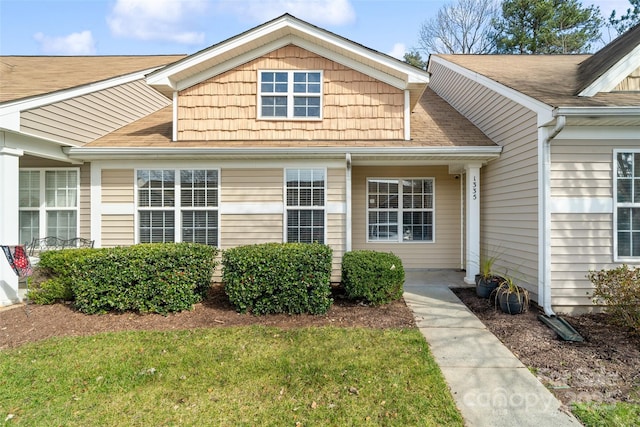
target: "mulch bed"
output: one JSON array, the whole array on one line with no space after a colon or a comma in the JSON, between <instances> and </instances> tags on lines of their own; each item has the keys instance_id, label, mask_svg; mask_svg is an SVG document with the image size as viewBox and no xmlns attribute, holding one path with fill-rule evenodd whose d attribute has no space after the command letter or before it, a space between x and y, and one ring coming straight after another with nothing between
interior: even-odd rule
<instances>
[{"instance_id":1,"label":"mulch bed","mask_svg":"<svg viewBox=\"0 0 640 427\"><path fill-rule=\"evenodd\" d=\"M526 313L515 315L502 313L490 300L476 297L474 288L453 289L456 294L485 325L496 336L565 404L576 402L593 401L609 403L618 402L640 403L640 336L633 335L630 330L611 324L606 314L588 314L577 316L561 315L584 338L585 342L572 342L564 341L536 317L543 312L533 304Z\"/></svg>"}]
</instances>

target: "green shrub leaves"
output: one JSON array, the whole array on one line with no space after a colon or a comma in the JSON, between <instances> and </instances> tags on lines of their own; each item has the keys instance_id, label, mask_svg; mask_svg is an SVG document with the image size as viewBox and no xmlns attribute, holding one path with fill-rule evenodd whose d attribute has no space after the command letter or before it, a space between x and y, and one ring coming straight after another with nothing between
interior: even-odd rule
<instances>
[{"instance_id":1,"label":"green shrub leaves","mask_svg":"<svg viewBox=\"0 0 640 427\"><path fill-rule=\"evenodd\" d=\"M161 244L142 244L129 247L119 247L91 253L75 264L77 277L73 285L76 308L86 313L97 313L111 311L126 311L151 312L163 314L191 309L194 304L202 299L210 285L213 272L216 265L215 258L218 252L216 248L200 244L186 243L165 243Z\"/></svg>"},{"instance_id":2,"label":"green shrub leaves","mask_svg":"<svg viewBox=\"0 0 640 427\"><path fill-rule=\"evenodd\" d=\"M223 279L225 291L236 310L242 313L249 311L255 314L285 313L290 314L308 313L313 314L325 314L332 304L330 282L332 251L328 246L319 244L289 243L269 243L238 247L226 250L223 254Z\"/></svg>"},{"instance_id":3,"label":"green shrub leaves","mask_svg":"<svg viewBox=\"0 0 640 427\"><path fill-rule=\"evenodd\" d=\"M374 305L385 304L398 299L402 296L405 275L402 263L399 257L391 253L386 253L364 250L359 250L345 253L342 264L342 285L347 296L352 299L362 299Z\"/></svg>"},{"instance_id":4,"label":"green shrub leaves","mask_svg":"<svg viewBox=\"0 0 640 427\"><path fill-rule=\"evenodd\" d=\"M593 295L593 299L594 303L605 305L604 309L611 317L613 321L621 325L633 329L636 333L640 333L640 268L631 268L626 265L622 265L617 268L608 270L592 271L588 274L589 280L594 284L595 288Z\"/></svg>"}]
</instances>

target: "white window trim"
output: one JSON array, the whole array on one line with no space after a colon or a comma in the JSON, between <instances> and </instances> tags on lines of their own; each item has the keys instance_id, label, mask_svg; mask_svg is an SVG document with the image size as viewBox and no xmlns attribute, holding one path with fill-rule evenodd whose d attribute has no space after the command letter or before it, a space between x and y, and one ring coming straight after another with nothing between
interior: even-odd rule
<instances>
[{"instance_id":1,"label":"white window trim","mask_svg":"<svg viewBox=\"0 0 640 427\"><path fill-rule=\"evenodd\" d=\"M640 261L640 257L623 257L618 255L618 207L637 207L640 208L640 204L636 203L622 203L619 206L618 199L618 171L617 156L621 153L640 153L640 149L632 148L621 149L613 149L612 167L613 183L613 247L612 249L614 262L631 262L635 263Z\"/></svg>"},{"instance_id":2,"label":"white window trim","mask_svg":"<svg viewBox=\"0 0 640 427\"><path fill-rule=\"evenodd\" d=\"M289 208L297 210L319 210L321 207L323 211L324 230L323 228L323 244L327 246L327 230L328 226L327 219L327 204L328 182L328 171L326 167L288 167L283 169L283 242L288 242L288 217L287 213ZM324 174L324 198L322 207L317 206L287 206L287 170L322 170Z\"/></svg>"},{"instance_id":3,"label":"white window trim","mask_svg":"<svg viewBox=\"0 0 640 427\"><path fill-rule=\"evenodd\" d=\"M365 206L366 212L366 225L365 234L367 243L376 244L428 244L430 245L436 243L436 178L434 177L367 177L365 181L366 191L366 202ZM433 184L433 207L430 209L422 209L425 211L429 211L433 212L433 219L432 224L433 232L431 241L419 240L403 240L403 232L398 232L398 240L371 240L369 237L369 212L371 208L369 208L369 180L389 180L398 181L399 188L398 215L398 225L399 231L403 228L402 219L404 211L402 207L402 180L431 180ZM416 209L407 209L413 211Z\"/></svg>"},{"instance_id":4,"label":"white window trim","mask_svg":"<svg viewBox=\"0 0 640 427\"><path fill-rule=\"evenodd\" d=\"M48 211L76 211L76 228L75 237L80 236L80 206L81 202L80 185L80 169L77 167L62 167L60 168L19 168L19 172L24 171L35 171L39 172L39 195L40 199L38 208L31 207L19 208L19 212L26 211L39 212L39 238L48 237L47 228L47 221L46 219ZM76 171L76 191L77 197L76 202L76 207L46 207L46 180L45 176L47 171Z\"/></svg>"},{"instance_id":5,"label":"white window trim","mask_svg":"<svg viewBox=\"0 0 640 427\"><path fill-rule=\"evenodd\" d=\"M308 70L304 69L296 70L272 69L259 69L257 72L257 112L256 116L258 120L281 121L323 121L323 105L324 83L324 76L322 70ZM287 86L288 90L286 93L269 93L264 96L287 96L287 117L262 116L262 98L263 94L261 90L262 82L262 72L284 73L288 74ZM293 88L293 75L295 72L316 73L320 73L320 94L308 93L294 93ZM316 97L320 99L320 112L319 117L298 117L294 116L294 95L306 97Z\"/></svg>"},{"instance_id":6,"label":"white window trim","mask_svg":"<svg viewBox=\"0 0 640 427\"><path fill-rule=\"evenodd\" d=\"M134 241L137 245L140 243L139 211L174 211L174 242L182 242L182 211L216 211L218 215L217 238L218 245L216 247L221 249L221 214L220 210L221 182L221 168L202 167L184 168L186 167L177 168L156 166L134 168ZM218 177L217 181L218 203L216 207L181 207L181 194L180 171L184 170L216 170ZM139 207L139 188L137 176L139 170L170 170L174 172L174 194L175 202L173 207Z\"/></svg>"}]
</instances>

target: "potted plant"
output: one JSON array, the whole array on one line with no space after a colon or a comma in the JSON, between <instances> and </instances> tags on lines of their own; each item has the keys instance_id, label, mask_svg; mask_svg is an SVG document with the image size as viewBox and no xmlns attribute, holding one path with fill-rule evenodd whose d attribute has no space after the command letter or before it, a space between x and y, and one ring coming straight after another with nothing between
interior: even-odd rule
<instances>
[{"instance_id":1,"label":"potted plant","mask_svg":"<svg viewBox=\"0 0 640 427\"><path fill-rule=\"evenodd\" d=\"M476 275L475 279L476 285L476 293L478 297L485 298L489 298L499 284L499 278L494 274L493 267L497 259L497 256L492 256L490 257L483 257L480 264L480 273Z\"/></svg>"},{"instance_id":2,"label":"potted plant","mask_svg":"<svg viewBox=\"0 0 640 427\"><path fill-rule=\"evenodd\" d=\"M527 310L529 303L529 294L527 290L517 285L512 276L507 275L501 277L498 285L494 292L496 293L496 304L499 304L502 311L511 314L517 314L525 312Z\"/></svg>"}]
</instances>

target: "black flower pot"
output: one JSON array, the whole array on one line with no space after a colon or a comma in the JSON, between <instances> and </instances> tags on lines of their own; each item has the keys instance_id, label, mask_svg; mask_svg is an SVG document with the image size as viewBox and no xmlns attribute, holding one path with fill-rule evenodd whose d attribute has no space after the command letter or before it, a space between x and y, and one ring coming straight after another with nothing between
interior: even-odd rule
<instances>
[{"instance_id":1,"label":"black flower pot","mask_svg":"<svg viewBox=\"0 0 640 427\"><path fill-rule=\"evenodd\" d=\"M476 282L476 293L478 297L483 298L490 298L492 294L497 287L499 283L498 279L494 277L487 279L484 278L480 275L477 276L478 280Z\"/></svg>"},{"instance_id":2,"label":"black flower pot","mask_svg":"<svg viewBox=\"0 0 640 427\"><path fill-rule=\"evenodd\" d=\"M519 314L525 311L525 297L524 293L520 293L498 292L498 301L501 309L504 313L513 314Z\"/></svg>"}]
</instances>

